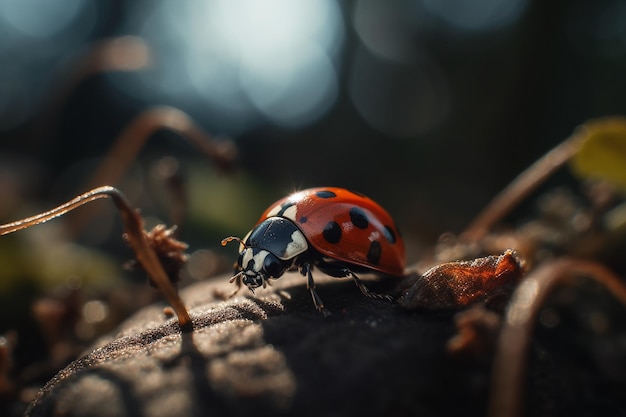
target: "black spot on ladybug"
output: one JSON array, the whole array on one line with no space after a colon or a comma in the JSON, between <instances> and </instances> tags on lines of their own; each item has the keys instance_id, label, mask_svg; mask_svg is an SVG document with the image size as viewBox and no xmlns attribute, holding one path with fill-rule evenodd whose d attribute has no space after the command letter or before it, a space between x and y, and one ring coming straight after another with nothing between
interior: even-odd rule
<instances>
[{"instance_id":1,"label":"black spot on ladybug","mask_svg":"<svg viewBox=\"0 0 626 417\"><path fill-rule=\"evenodd\" d=\"M341 238L342 233L341 228L339 224L333 221L331 221L324 227L323 232L323 236L327 242L335 244L339 242Z\"/></svg>"},{"instance_id":2,"label":"black spot on ladybug","mask_svg":"<svg viewBox=\"0 0 626 417\"><path fill-rule=\"evenodd\" d=\"M323 190L325 191L319 191L315 193L317 197L325 199L337 197L336 193L333 192L328 190Z\"/></svg>"},{"instance_id":3,"label":"black spot on ladybug","mask_svg":"<svg viewBox=\"0 0 626 417\"><path fill-rule=\"evenodd\" d=\"M360 229L366 229L369 225L369 221L364 211L358 207L351 208L349 213L351 221L354 225L356 227Z\"/></svg>"},{"instance_id":4,"label":"black spot on ladybug","mask_svg":"<svg viewBox=\"0 0 626 417\"><path fill-rule=\"evenodd\" d=\"M308 220L309 219L305 216L302 216L299 221L302 224L306 223Z\"/></svg>"},{"instance_id":5,"label":"black spot on ladybug","mask_svg":"<svg viewBox=\"0 0 626 417\"><path fill-rule=\"evenodd\" d=\"M382 248L379 242L377 241L372 241L368 250L367 257L368 262L369 262L374 265L376 265L379 263L382 252Z\"/></svg>"},{"instance_id":6,"label":"black spot on ladybug","mask_svg":"<svg viewBox=\"0 0 626 417\"><path fill-rule=\"evenodd\" d=\"M290 207L294 205L296 203L290 202L286 202L281 205L281 209L280 210L277 214L277 216L283 216L286 210Z\"/></svg>"},{"instance_id":7,"label":"black spot on ladybug","mask_svg":"<svg viewBox=\"0 0 626 417\"><path fill-rule=\"evenodd\" d=\"M393 244L394 243L396 242L396 236L393 230L390 226L385 226L383 230L383 233L388 242Z\"/></svg>"}]
</instances>

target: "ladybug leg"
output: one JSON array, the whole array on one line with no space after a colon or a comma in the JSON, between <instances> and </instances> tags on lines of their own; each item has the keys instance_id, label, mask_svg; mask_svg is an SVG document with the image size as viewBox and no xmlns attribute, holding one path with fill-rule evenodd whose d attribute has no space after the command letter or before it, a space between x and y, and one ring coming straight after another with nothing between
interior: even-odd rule
<instances>
[{"instance_id":1,"label":"ladybug leg","mask_svg":"<svg viewBox=\"0 0 626 417\"><path fill-rule=\"evenodd\" d=\"M356 274L347 269L348 275L352 277L356 285L359 289L365 296L370 298L381 299L389 301L393 301L393 298L391 296L370 291L365 285L358 277Z\"/></svg>"},{"instance_id":2,"label":"ladybug leg","mask_svg":"<svg viewBox=\"0 0 626 417\"><path fill-rule=\"evenodd\" d=\"M302 275L307 277L307 288L310 292L314 304L317 310L326 316L330 314L328 310L324 306L323 302L318 294L315 290L315 285L312 274L312 268L311 264L307 262L303 264L300 268L300 272Z\"/></svg>"},{"instance_id":3,"label":"ladybug leg","mask_svg":"<svg viewBox=\"0 0 626 417\"><path fill-rule=\"evenodd\" d=\"M354 272L347 267L340 265L328 263L319 263L318 268L323 272L331 276L340 278L347 277L352 277L356 285L363 294L367 297L376 299L380 299L389 301L393 301L393 298L391 296L370 291Z\"/></svg>"}]
</instances>

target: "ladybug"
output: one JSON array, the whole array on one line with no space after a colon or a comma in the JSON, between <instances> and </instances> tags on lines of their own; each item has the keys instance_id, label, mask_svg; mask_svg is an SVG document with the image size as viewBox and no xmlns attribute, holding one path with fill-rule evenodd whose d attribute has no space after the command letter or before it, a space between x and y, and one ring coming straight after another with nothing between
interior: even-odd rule
<instances>
[{"instance_id":1,"label":"ladybug","mask_svg":"<svg viewBox=\"0 0 626 417\"><path fill-rule=\"evenodd\" d=\"M364 195L341 188L326 187L308 189L296 192L272 204L263 214L251 231L242 239L231 236L221 241L223 246L234 240L240 243L238 260L235 265L235 274L230 281L237 282L238 288L245 284L253 293L256 288L266 286L270 278L278 279L289 269L296 269L307 278L307 285L317 310L326 313L324 305L316 291L312 273L314 267L333 277L351 277L363 294L369 297L392 299L388 296L370 292L355 273L360 272L371 272L386 276L403 277L405 266L405 252L403 240L391 216L377 203Z\"/></svg>"}]
</instances>

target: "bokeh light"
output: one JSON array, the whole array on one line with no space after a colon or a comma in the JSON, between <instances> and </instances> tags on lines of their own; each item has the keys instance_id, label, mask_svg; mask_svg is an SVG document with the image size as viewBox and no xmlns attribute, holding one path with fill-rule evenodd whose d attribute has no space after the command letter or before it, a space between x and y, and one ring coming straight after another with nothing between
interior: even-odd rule
<instances>
[{"instance_id":1,"label":"bokeh light","mask_svg":"<svg viewBox=\"0 0 626 417\"><path fill-rule=\"evenodd\" d=\"M525 10L529 0L476 0L472 1L460 0L450 0L446 1L430 0L422 0L422 4L424 9L441 19L449 25L458 29L468 31L488 31L497 29L508 26L517 20Z\"/></svg>"},{"instance_id":2,"label":"bokeh light","mask_svg":"<svg viewBox=\"0 0 626 417\"><path fill-rule=\"evenodd\" d=\"M389 136L404 138L413 138L422 136L442 123L447 116L451 105L451 99L447 80L441 69L427 51L416 45L420 27L420 13L414 2L401 1L395 2L391 5L371 0L361 0L354 6L353 23L362 46L357 49L352 59L349 78L349 89L350 97L359 114L373 127Z\"/></svg>"},{"instance_id":3,"label":"bokeh light","mask_svg":"<svg viewBox=\"0 0 626 417\"><path fill-rule=\"evenodd\" d=\"M210 108L207 114L218 115L212 119L223 132L237 133L265 120L286 127L299 127L313 122L331 108L338 94L337 68L344 32L340 9L336 3L329 0L312 2L305 1L277 0L258 2L250 0L214 0L195 4L162 1L150 14L139 6L132 8L130 26L141 27L141 35L156 49L160 59L159 68L144 78L149 90L182 96L191 92L202 97Z\"/></svg>"},{"instance_id":4,"label":"bokeh light","mask_svg":"<svg viewBox=\"0 0 626 417\"><path fill-rule=\"evenodd\" d=\"M349 88L351 98L359 114L373 127L390 136L404 138L413 138L426 133L444 121L450 108L450 97L444 76L436 64L425 56L415 62L398 62L381 59L363 47L357 51L352 63Z\"/></svg>"},{"instance_id":5,"label":"bokeh light","mask_svg":"<svg viewBox=\"0 0 626 417\"><path fill-rule=\"evenodd\" d=\"M0 17L7 23L21 34L35 38L44 38L49 36L53 36L67 27L78 15L85 2L82 0L61 0L57 1L35 0L4 0L0 5Z\"/></svg>"},{"instance_id":6,"label":"bokeh light","mask_svg":"<svg viewBox=\"0 0 626 417\"><path fill-rule=\"evenodd\" d=\"M382 58L400 61L413 60L415 52L415 42L418 37L418 31L420 27L420 13L414 2L398 1L391 3L372 0L359 0L355 5L352 17L354 27L361 42L371 51Z\"/></svg>"},{"instance_id":7,"label":"bokeh light","mask_svg":"<svg viewBox=\"0 0 626 417\"><path fill-rule=\"evenodd\" d=\"M56 74L55 71L63 61L59 55L68 60L83 43L93 28L96 18L95 7L91 2L83 0L3 0L0 5L0 130L14 128L29 119L36 112L43 97L50 92L49 84Z\"/></svg>"}]
</instances>

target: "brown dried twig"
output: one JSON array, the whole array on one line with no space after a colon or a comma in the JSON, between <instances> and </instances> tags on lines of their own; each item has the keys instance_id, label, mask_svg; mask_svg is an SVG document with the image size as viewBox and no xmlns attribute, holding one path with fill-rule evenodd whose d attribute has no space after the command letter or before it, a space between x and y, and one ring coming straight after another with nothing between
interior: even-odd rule
<instances>
[{"instance_id":1,"label":"brown dried twig","mask_svg":"<svg viewBox=\"0 0 626 417\"><path fill-rule=\"evenodd\" d=\"M57 218L82 205L101 198L111 198L121 214L125 232L124 237L133 250L138 263L146 272L171 305L177 315L181 329L188 330L192 325L191 320L182 300L179 296L177 290L168 277L159 259L158 251L150 241L150 233L145 231L142 218L136 210L132 209L126 197L116 188L109 186L103 186L89 191L51 210L37 215L0 226L0 235L8 234ZM156 233L161 239L164 233Z\"/></svg>"},{"instance_id":2,"label":"brown dried twig","mask_svg":"<svg viewBox=\"0 0 626 417\"><path fill-rule=\"evenodd\" d=\"M152 108L144 111L138 115L129 123L125 127L93 176L86 188L116 183L136 158L137 155L154 132L163 129L169 129L179 134L190 142L221 169L227 169L231 167L236 156L236 149L233 143L229 141L217 141L195 124L193 120L185 113L175 108L165 106Z\"/></svg>"},{"instance_id":3,"label":"brown dried twig","mask_svg":"<svg viewBox=\"0 0 626 417\"><path fill-rule=\"evenodd\" d=\"M578 151L582 138L578 129L574 134L543 156L519 175L488 204L471 223L461 235L464 240L474 242L483 239L492 227L513 209L549 177L560 168Z\"/></svg>"},{"instance_id":4,"label":"brown dried twig","mask_svg":"<svg viewBox=\"0 0 626 417\"><path fill-rule=\"evenodd\" d=\"M523 414L523 402L528 352L536 319L547 297L558 285L567 284L573 276L582 275L590 277L606 288L622 303L626 305L626 285L612 272L600 264L590 261L561 258L538 267L524 279L514 294L507 311L497 345L496 355L494 360L489 415L494 417L503 416L515 417Z\"/></svg>"},{"instance_id":5,"label":"brown dried twig","mask_svg":"<svg viewBox=\"0 0 626 417\"><path fill-rule=\"evenodd\" d=\"M167 129L175 132L188 141L222 170L232 169L237 154L237 150L233 142L228 140L216 140L198 126L194 122L186 113L171 107L164 106L145 110L129 122L117 138L88 183L84 185L82 189L90 189L109 184L117 184L122 175L127 171L153 133L162 129ZM72 226L73 230L81 230L91 216L95 214L94 210L85 211L74 218Z\"/></svg>"}]
</instances>

